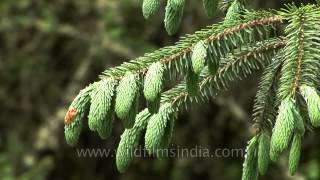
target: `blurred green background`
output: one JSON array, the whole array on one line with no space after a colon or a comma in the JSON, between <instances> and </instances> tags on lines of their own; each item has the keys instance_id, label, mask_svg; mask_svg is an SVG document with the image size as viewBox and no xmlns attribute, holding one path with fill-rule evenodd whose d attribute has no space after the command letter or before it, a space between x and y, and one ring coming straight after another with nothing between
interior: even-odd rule
<instances>
[{"instance_id":1,"label":"blurred green background","mask_svg":"<svg viewBox=\"0 0 320 180\"><path fill-rule=\"evenodd\" d=\"M0 0L0 180L35 180L50 179L54 180L111 179L240 179L243 157L183 158L179 157L158 159L150 157L135 158L127 172L123 174L117 172L114 157L95 158L79 157L76 150L80 148L97 148L116 149L123 129L120 123L116 123L112 136L107 140L102 140L85 127L77 147L70 147L64 142L63 125L63 118L69 104L76 94L89 83L98 79L98 75L106 68L115 66L163 46L174 44L183 34L192 33L201 28L221 20L223 13L219 12L216 18L208 19L203 12L201 1L187 1L184 18L178 34L172 37L167 35L163 26L164 6L157 16L147 20L143 19L141 8L142 1L134 0ZM234 84L230 91L223 93L220 97L182 113L176 123L172 144L173 148L179 147L192 148L199 145L212 151L218 149L244 149L247 141L252 135L250 119L254 97L259 79L259 73L250 78ZM271 164L268 174L260 179L320 179L320 132L316 129L312 133L308 132L303 141L303 149L301 162L298 174L292 178L287 171L287 156L282 156L278 163ZM255 8L279 8L289 1L269 0L259 0L250 4Z\"/></svg>"}]
</instances>

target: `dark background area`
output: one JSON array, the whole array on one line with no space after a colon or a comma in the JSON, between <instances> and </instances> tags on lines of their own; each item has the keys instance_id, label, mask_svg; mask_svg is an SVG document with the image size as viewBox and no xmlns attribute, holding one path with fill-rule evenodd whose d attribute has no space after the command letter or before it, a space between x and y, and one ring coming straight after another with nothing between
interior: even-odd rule
<instances>
[{"instance_id":1,"label":"dark background area","mask_svg":"<svg viewBox=\"0 0 320 180\"><path fill-rule=\"evenodd\" d=\"M242 167L243 157L238 156L203 158L205 157L182 157L157 159L151 157L135 158L126 173L120 174L116 169L114 157L78 157L77 148L102 148L114 150L119 142L123 127L117 121L110 139L102 140L85 126L79 143L73 148L65 143L63 131L63 117L70 103L77 93L89 83L98 80L98 76L105 68L112 67L156 49L176 42L182 35L193 32L220 20L224 12L219 12L215 19L205 17L201 1L187 1L183 22L177 35L169 37L163 28L164 8L154 17L149 20L143 18L141 10L142 1L133 0L0 0L0 179L10 180L15 179L35 180L48 179L57 180L72 179L186 179L240 179ZM205 104L198 105L186 112L181 113L175 125L171 148L192 148L201 146L213 152L217 149L244 149L248 140L252 137L251 122L251 111L260 75L255 73L252 77L234 84L231 89L220 96ZM289 176L287 170L287 156L283 155L277 163L272 163L266 176L260 179L320 179L320 133L316 128L311 134L310 130L304 138L302 156L299 171L295 177ZM254 9L266 8L280 8L290 1L268 0L253 1L251 5Z\"/></svg>"}]
</instances>

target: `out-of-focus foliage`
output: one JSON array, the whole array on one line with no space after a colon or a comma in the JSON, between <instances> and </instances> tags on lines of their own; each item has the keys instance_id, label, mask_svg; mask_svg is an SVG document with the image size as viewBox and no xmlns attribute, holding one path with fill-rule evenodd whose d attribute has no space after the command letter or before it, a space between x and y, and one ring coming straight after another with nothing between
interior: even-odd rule
<instances>
[{"instance_id":1,"label":"out-of-focus foliage","mask_svg":"<svg viewBox=\"0 0 320 180\"><path fill-rule=\"evenodd\" d=\"M115 157L101 158L77 157L77 148L100 148L115 149L120 140L119 136L124 129L120 124L114 128L114 138L104 141L85 130L77 147L72 148L66 145L63 135L63 118L65 109L79 90L92 81L107 67L117 65L124 61L141 55L158 47L171 44L176 41L177 37L213 23L216 19L207 19L201 3L186 1L185 14L178 34L173 37L168 37L163 27L164 11L160 10L159 15L145 21L141 11L142 1L131 0L3 0L0 3L0 148L0 179L23 179L27 180L40 179L160 179L168 178L175 179L192 179L196 178L213 179L238 179L241 175L242 157L186 158L176 158L156 159L150 158L134 159L126 174L120 174L115 170ZM239 85L234 85L231 91L216 100L184 114L176 120L174 142L174 147L192 148L199 146L213 150L220 148L244 148L245 142L251 135L248 130L252 101L257 83L257 78L251 78ZM319 130L314 133L307 134L304 140L303 153L297 178L320 179ZM287 161L280 158L280 164L272 165L264 178L292 179L287 173ZM284 2L260 0L255 2L255 7L279 7Z\"/></svg>"}]
</instances>

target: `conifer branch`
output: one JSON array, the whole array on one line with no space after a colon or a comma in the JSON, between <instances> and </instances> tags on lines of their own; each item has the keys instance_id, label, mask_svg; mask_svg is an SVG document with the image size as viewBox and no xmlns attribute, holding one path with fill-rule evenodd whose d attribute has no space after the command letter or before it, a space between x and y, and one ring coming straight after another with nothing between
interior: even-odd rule
<instances>
[{"instance_id":1,"label":"conifer branch","mask_svg":"<svg viewBox=\"0 0 320 180\"><path fill-rule=\"evenodd\" d=\"M279 75L281 70L282 62L282 52L279 52L274 58L272 63L264 70L258 89L256 96L254 105L252 119L253 117L254 126L259 133L261 129L269 130L268 129L272 128L272 125L276 115L276 108L278 105L276 97L277 82L279 79Z\"/></svg>"},{"instance_id":2,"label":"conifer branch","mask_svg":"<svg viewBox=\"0 0 320 180\"><path fill-rule=\"evenodd\" d=\"M230 22L227 24L221 24L210 26L208 28L201 30L197 32L193 35L189 35L182 39L173 46L166 47L155 51L155 52L146 54L142 57L126 62L121 65L117 67L108 69L109 70L104 71L100 77L102 79L112 77L118 80L122 78L126 72L136 73L142 75L146 73L150 65L155 62L159 61L163 64L167 65L175 61L185 61L184 57L192 51L192 47L199 41L202 40L208 43L212 43L216 42L217 44L222 45L228 46L230 45L223 41L231 41L231 45L240 45L246 43L243 34L251 37L252 39L252 34L246 32L252 30L252 28L264 28L266 32L268 26L272 28L276 24L281 22L282 20L281 16L272 14L272 13L265 11L258 12L252 13L248 11L244 16L243 14L243 20ZM217 52L222 51L219 49L217 49ZM235 41L239 39L240 42ZM183 64L187 62L182 62Z\"/></svg>"},{"instance_id":3,"label":"conifer branch","mask_svg":"<svg viewBox=\"0 0 320 180\"><path fill-rule=\"evenodd\" d=\"M248 145L246 158L244 162L242 180L257 179L259 172L262 176L266 171L270 160L275 161L283 151L291 145L291 150L289 158L289 170L292 175L297 171L301 149L301 143L307 121L314 127L320 126L320 97L316 88L320 78L320 34L320 6L308 5L300 7L289 5L286 9L276 13L267 11L245 11L241 0L235 0L230 3L226 19L222 23L208 27L184 38L174 45L160 49L114 68L104 71L100 77L101 80L90 85L80 92L70 106L65 118L65 134L67 142L73 145L78 141L86 111L90 105L89 118L89 129L96 130L103 139L111 133L113 118L113 110L121 118L126 129L121 139L116 158L118 168L121 173L126 169L133 156L124 150L128 149L132 150L137 147L142 130L146 129L145 142L149 153L158 153L153 150L166 148L171 138L175 119L178 112L196 103L203 102L215 96L219 92L228 89L233 81L243 79L258 70L264 70L255 101L253 112L253 121L258 125L256 133ZM166 28L170 34L175 32L182 16L184 4L184 0L169 0L166 15ZM143 10L146 17L152 16L159 7L159 0L145 0ZM147 103L147 108L138 113L138 98L142 91ZM276 34L276 25L283 22L288 23L285 29L285 38ZM174 80L179 84L163 93L164 82ZM203 0L206 10L209 15L216 2ZM303 104L297 101L303 99ZM303 109L306 104L307 110ZM181 81L182 77L186 79Z\"/></svg>"},{"instance_id":4,"label":"conifer branch","mask_svg":"<svg viewBox=\"0 0 320 180\"><path fill-rule=\"evenodd\" d=\"M224 63L221 64L216 74L212 75L207 69L201 74L199 85L200 87L200 91L197 96L193 96L189 95L187 91L185 82L163 93L161 97L161 103L167 103L169 102L173 104L175 108L179 109L182 107L187 107L188 104L194 102L202 102L206 100L210 97L213 97L218 91L225 90L229 87L230 82L236 79L240 79L244 78L250 74L254 71L266 66L270 63L273 56L277 51L285 46L285 40L276 38L277 39L267 40L263 42L259 42L255 47L251 47L246 50L243 50L235 54L230 54L224 59ZM248 66L244 64L252 64ZM267 55L268 52L271 55Z\"/></svg>"},{"instance_id":5,"label":"conifer branch","mask_svg":"<svg viewBox=\"0 0 320 180\"><path fill-rule=\"evenodd\" d=\"M289 96L291 97L295 97L300 86L304 84L306 85L315 86L317 80L317 76L316 72L318 72L320 68L320 62L318 61L319 55L320 50L317 48L320 44L318 40L318 35L320 22L318 20L320 16L320 8L317 6L309 5L299 8L293 5L292 5L287 7L289 8L280 12L280 13L284 19L289 21L290 24L287 26L285 30L287 34L288 42L284 50L284 64L282 70L281 85L280 83L279 95L280 99L284 99Z\"/></svg>"}]
</instances>

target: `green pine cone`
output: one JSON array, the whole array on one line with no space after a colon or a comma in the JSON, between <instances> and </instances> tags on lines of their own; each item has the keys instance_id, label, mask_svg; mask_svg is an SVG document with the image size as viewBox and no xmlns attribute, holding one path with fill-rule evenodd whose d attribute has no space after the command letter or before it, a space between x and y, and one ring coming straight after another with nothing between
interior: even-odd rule
<instances>
[{"instance_id":1,"label":"green pine cone","mask_svg":"<svg viewBox=\"0 0 320 180\"><path fill-rule=\"evenodd\" d=\"M199 75L205 66L206 64L207 52L205 42L201 40L194 46L192 53L192 58L191 56L192 64L192 68L195 73Z\"/></svg>"},{"instance_id":2,"label":"green pine cone","mask_svg":"<svg viewBox=\"0 0 320 180\"><path fill-rule=\"evenodd\" d=\"M234 0L230 7L228 9L227 13L225 17L225 20L223 21L228 22L231 20L234 20L239 18L239 13L243 10L243 6L239 0Z\"/></svg>"},{"instance_id":3,"label":"green pine cone","mask_svg":"<svg viewBox=\"0 0 320 180\"><path fill-rule=\"evenodd\" d=\"M150 154L154 153L158 150L164 145L164 141L167 141L163 138L168 138L165 136L166 132L166 127L170 127L170 120L172 116L173 110L171 103L165 103L165 104L161 106L157 114L154 114L150 119L148 123L146 132L145 137L145 144L146 148ZM171 129L170 132L171 134Z\"/></svg>"},{"instance_id":4,"label":"green pine cone","mask_svg":"<svg viewBox=\"0 0 320 180\"><path fill-rule=\"evenodd\" d=\"M159 10L160 4L160 0L144 0L143 3L142 8L143 16L147 19L153 15Z\"/></svg>"},{"instance_id":5,"label":"green pine cone","mask_svg":"<svg viewBox=\"0 0 320 180\"><path fill-rule=\"evenodd\" d=\"M169 35L172 35L176 33L180 25L183 15L185 0L168 0L167 3L165 11L165 17L164 21L165 25L165 28Z\"/></svg>"},{"instance_id":6,"label":"green pine cone","mask_svg":"<svg viewBox=\"0 0 320 180\"><path fill-rule=\"evenodd\" d=\"M109 78L109 79L102 80L96 84L95 89L90 93L91 101L90 109L88 117L89 124L89 128L92 130L97 130L101 138L105 139L106 138L110 135L112 129L113 117L113 110L112 108L114 91L116 83L116 82L113 78Z\"/></svg>"},{"instance_id":7,"label":"green pine cone","mask_svg":"<svg viewBox=\"0 0 320 180\"><path fill-rule=\"evenodd\" d=\"M73 101L70 106L66 116L65 119L65 125L64 129L66 142L70 145L74 145L78 142L81 131L83 124L83 119L85 114L84 114L89 105L90 101L90 97L89 95L93 89L94 85L92 84L83 89L79 93ZM69 113L71 109L74 110L74 114L70 115L70 113Z\"/></svg>"},{"instance_id":8,"label":"green pine cone","mask_svg":"<svg viewBox=\"0 0 320 180\"><path fill-rule=\"evenodd\" d=\"M156 136L161 136L161 133L164 133L166 122L163 122L167 119L161 119L159 115L158 117L158 114L153 114L150 118L149 122L148 123L146 132L145 137L145 146L149 153L152 154L156 152L160 143L161 138ZM155 126L157 125L158 127Z\"/></svg>"},{"instance_id":9,"label":"green pine cone","mask_svg":"<svg viewBox=\"0 0 320 180\"><path fill-rule=\"evenodd\" d=\"M259 138L258 158L258 168L260 175L264 175L266 172L268 168L269 162L270 141L270 136L265 132L261 134Z\"/></svg>"},{"instance_id":10,"label":"green pine cone","mask_svg":"<svg viewBox=\"0 0 320 180\"><path fill-rule=\"evenodd\" d=\"M118 86L116 90L115 111L117 116L121 119L122 119L125 127L129 128L133 126L134 118L136 117L134 117L137 112L136 111L138 105L139 91L138 76L130 73L127 73L124 78L120 81Z\"/></svg>"},{"instance_id":11,"label":"green pine cone","mask_svg":"<svg viewBox=\"0 0 320 180\"><path fill-rule=\"evenodd\" d=\"M308 107L308 112L311 123L314 127L319 127L320 125L320 98L315 88L309 86L305 86L305 85L300 87L300 91L306 102Z\"/></svg>"},{"instance_id":12,"label":"green pine cone","mask_svg":"<svg viewBox=\"0 0 320 180\"><path fill-rule=\"evenodd\" d=\"M272 161L276 161L280 153L287 148L295 127L295 118L293 112L293 111L295 107L293 99L289 98L287 98L281 102L281 104L279 108L278 116L277 116L275 125L273 129L272 138L271 136L270 154L270 158Z\"/></svg>"},{"instance_id":13,"label":"green pine cone","mask_svg":"<svg viewBox=\"0 0 320 180\"><path fill-rule=\"evenodd\" d=\"M116 156L116 165L119 172L124 172L128 167L133 157L135 149L137 148L142 131L144 130L151 115L148 110L149 109L146 109L142 111L136 116L135 125L130 129L126 129L122 135L121 134L121 139L118 146Z\"/></svg>"},{"instance_id":14,"label":"green pine cone","mask_svg":"<svg viewBox=\"0 0 320 180\"><path fill-rule=\"evenodd\" d=\"M248 143L248 145L246 149L246 153L245 158L243 165L242 180L253 180L257 179L258 175L257 162L257 154L258 142L257 137L253 137Z\"/></svg>"},{"instance_id":15,"label":"green pine cone","mask_svg":"<svg viewBox=\"0 0 320 180\"><path fill-rule=\"evenodd\" d=\"M299 134L295 134L293 138L293 139L289 155L289 171L291 175L294 175L296 173L299 163L301 151L301 136Z\"/></svg>"},{"instance_id":16,"label":"green pine cone","mask_svg":"<svg viewBox=\"0 0 320 180\"><path fill-rule=\"evenodd\" d=\"M209 17L211 17L216 13L219 1L220 0L203 0L203 4L205 11L206 15Z\"/></svg>"},{"instance_id":17,"label":"green pine cone","mask_svg":"<svg viewBox=\"0 0 320 180\"><path fill-rule=\"evenodd\" d=\"M144 95L147 101L153 102L154 101L159 97L162 90L163 85L164 67L160 62L157 62L152 64L146 74L145 79L143 93L144 91Z\"/></svg>"},{"instance_id":18,"label":"green pine cone","mask_svg":"<svg viewBox=\"0 0 320 180\"><path fill-rule=\"evenodd\" d=\"M68 145L73 146L78 142L81 132L83 124L82 120L80 118L76 118L74 122L69 125L68 125L64 127L65 137L66 141Z\"/></svg>"},{"instance_id":19,"label":"green pine cone","mask_svg":"<svg viewBox=\"0 0 320 180\"><path fill-rule=\"evenodd\" d=\"M198 86L199 79L199 75L195 74L193 71L189 71L186 76L186 87L188 94L190 94L192 96L198 95L197 94L199 90L199 84Z\"/></svg>"}]
</instances>

